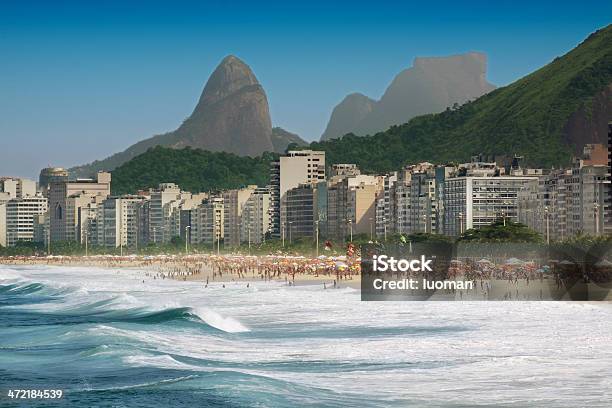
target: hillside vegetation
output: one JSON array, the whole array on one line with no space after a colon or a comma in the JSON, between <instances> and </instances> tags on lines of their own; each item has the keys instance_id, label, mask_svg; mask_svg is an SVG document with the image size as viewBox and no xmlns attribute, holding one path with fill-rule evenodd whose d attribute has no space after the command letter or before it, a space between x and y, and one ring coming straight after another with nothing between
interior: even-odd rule
<instances>
[{"instance_id":1,"label":"hillside vegetation","mask_svg":"<svg viewBox=\"0 0 612 408\"><path fill-rule=\"evenodd\" d=\"M268 180L270 162L279 156L272 153L265 153L261 156L255 158L238 156L230 153L212 152L192 148L176 149L158 146L152 148L112 171L112 192L117 195L136 192L140 189L154 188L163 182L172 182L178 184L183 190L195 192L203 192L220 189L228 189L237 188L251 184L266 185Z\"/></svg>"}]
</instances>

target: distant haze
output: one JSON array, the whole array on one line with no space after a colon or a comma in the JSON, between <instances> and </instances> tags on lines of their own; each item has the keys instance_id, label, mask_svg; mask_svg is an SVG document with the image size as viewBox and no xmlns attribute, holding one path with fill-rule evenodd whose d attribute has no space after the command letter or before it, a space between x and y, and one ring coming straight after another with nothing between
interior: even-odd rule
<instances>
[{"instance_id":1,"label":"distant haze","mask_svg":"<svg viewBox=\"0 0 612 408\"><path fill-rule=\"evenodd\" d=\"M341 137L349 132L361 136L387 130L390 126L403 124L415 116L440 112L447 108L474 100L496 88L486 80L486 54L473 52L465 54L445 57L429 58L420 57L415 59L413 66L400 72L393 80L379 101L374 100L358 93L347 96L333 111L326 129L321 138L325 140Z\"/></svg>"}]
</instances>

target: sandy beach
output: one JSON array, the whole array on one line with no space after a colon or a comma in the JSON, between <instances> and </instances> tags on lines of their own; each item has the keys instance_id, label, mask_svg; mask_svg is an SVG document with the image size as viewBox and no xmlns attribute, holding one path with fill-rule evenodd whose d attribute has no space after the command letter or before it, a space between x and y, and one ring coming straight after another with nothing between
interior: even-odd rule
<instances>
[{"instance_id":1,"label":"sandy beach","mask_svg":"<svg viewBox=\"0 0 612 408\"><path fill-rule=\"evenodd\" d=\"M0 258L0 264L11 265L32 265L90 267L122 270L129 269L144 270L147 279L169 279L183 281L200 281L206 284L214 282L246 282L269 281L283 282L289 285L321 285L327 288L360 287L359 263L357 259L349 260L344 257L332 257L308 258L301 256L276 256L206 255L138 256L132 255L123 257L113 256L89 256L13 257Z\"/></svg>"}]
</instances>

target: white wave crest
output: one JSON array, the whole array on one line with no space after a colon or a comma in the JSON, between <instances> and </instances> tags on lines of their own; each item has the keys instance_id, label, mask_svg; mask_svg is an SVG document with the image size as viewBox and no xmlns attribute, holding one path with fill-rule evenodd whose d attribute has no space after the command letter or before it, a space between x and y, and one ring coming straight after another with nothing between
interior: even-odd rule
<instances>
[{"instance_id":1,"label":"white wave crest","mask_svg":"<svg viewBox=\"0 0 612 408\"><path fill-rule=\"evenodd\" d=\"M204 308L193 308L193 314L197 315L199 318L209 325L219 330L229 333L235 333L248 332L251 330L245 326L237 320L231 317L223 317L218 313L210 309Z\"/></svg>"}]
</instances>

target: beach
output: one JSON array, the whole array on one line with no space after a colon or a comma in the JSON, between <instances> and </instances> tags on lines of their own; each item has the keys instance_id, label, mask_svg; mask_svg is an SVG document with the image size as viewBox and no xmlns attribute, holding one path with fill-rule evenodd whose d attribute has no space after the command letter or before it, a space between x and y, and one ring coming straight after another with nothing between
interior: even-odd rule
<instances>
[{"instance_id":1,"label":"beach","mask_svg":"<svg viewBox=\"0 0 612 408\"><path fill-rule=\"evenodd\" d=\"M206 255L108 256L101 255L88 257L82 256L13 257L0 258L0 264L11 265L41 265L115 269L119 272L126 269L139 269L145 271L144 279L168 279L188 281L197 281L209 283L216 282L274 281L291 285L307 285L316 284L331 288L349 287L360 288L359 258L348 260L345 256L321 257L317 258L286 255L252 256L238 255Z\"/></svg>"}]
</instances>

